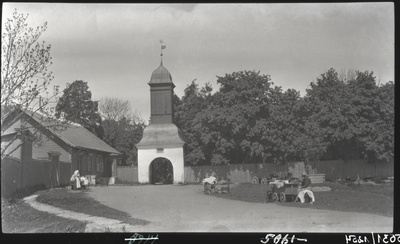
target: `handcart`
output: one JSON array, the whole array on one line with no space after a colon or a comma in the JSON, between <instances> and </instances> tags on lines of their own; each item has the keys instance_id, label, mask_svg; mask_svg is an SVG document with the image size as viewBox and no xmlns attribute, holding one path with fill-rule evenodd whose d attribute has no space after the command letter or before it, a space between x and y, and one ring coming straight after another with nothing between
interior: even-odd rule
<instances>
[{"instance_id":1,"label":"handcart","mask_svg":"<svg viewBox=\"0 0 400 244\"><path fill-rule=\"evenodd\" d=\"M211 184L207 182L204 183L204 192L205 194L218 193L229 193L230 181L220 181L213 184Z\"/></svg>"},{"instance_id":2,"label":"handcart","mask_svg":"<svg viewBox=\"0 0 400 244\"><path fill-rule=\"evenodd\" d=\"M271 202L269 201L275 202L279 201L282 202L289 201L293 201L295 200L298 193L298 189L299 183L283 183L283 186L280 187L276 184L271 184L267 185L266 186L267 190L266 197L267 202Z\"/></svg>"}]
</instances>

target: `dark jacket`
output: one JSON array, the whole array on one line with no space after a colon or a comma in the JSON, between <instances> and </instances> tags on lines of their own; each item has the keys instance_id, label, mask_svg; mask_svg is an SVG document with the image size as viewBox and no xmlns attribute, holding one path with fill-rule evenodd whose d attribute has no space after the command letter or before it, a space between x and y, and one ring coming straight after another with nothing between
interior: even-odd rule
<instances>
[{"instance_id":1,"label":"dark jacket","mask_svg":"<svg viewBox=\"0 0 400 244\"><path fill-rule=\"evenodd\" d=\"M302 188L305 188L311 185L311 181L309 177L308 176L304 176L302 183Z\"/></svg>"}]
</instances>

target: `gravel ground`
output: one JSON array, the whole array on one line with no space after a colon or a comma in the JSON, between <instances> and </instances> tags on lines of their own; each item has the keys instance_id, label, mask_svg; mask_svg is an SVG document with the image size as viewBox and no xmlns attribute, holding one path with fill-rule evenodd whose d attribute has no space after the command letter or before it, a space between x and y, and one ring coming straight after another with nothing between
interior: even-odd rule
<instances>
[{"instance_id":1,"label":"gravel ground","mask_svg":"<svg viewBox=\"0 0 400 244\"><path fill-rule=\"evenodd\" d=\"M136 232L333 232L338 233L393 232L393 218L370 214L311 209L307 208L284 207L273 203L252 203L225 199L203 194L201 185L188 185L184 186L174 185L138 185L136 186L123 186L93 187L89 195L103 204L115 209L129 213L132 217L146 220L153 222L145 226L136 226L132 230Z\"/></svg>"}]
</instances>

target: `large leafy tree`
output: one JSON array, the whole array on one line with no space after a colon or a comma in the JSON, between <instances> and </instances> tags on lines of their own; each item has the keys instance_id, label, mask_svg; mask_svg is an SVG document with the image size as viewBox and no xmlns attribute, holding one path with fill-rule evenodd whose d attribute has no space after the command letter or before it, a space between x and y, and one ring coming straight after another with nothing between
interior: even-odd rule
<instances>
[{"instance_id":1,"label":"large leafy tree","mask_svg":"<svg viewBox=\"0 0 400 244\"><path fill-rule=\"evenodd\" d=\"M51 46L40 40L41 34L47 30L47 22L35 28L29 27L28 22L28 14L26 15L19 13L15 10L10 18L7 18L2 27L2 50L1 73L1 114L2 134L7 127L2 125L16 122L12 120L19 119L18 115L28 110L34 113L39 111L49 119L53 118L54 112L47 104L58 95L58 87L54 86L52 92L49 87L53 78L52 72L49 70L52 58L50 52ZM43 138L39 132L31 130L31 133L21 133L27 129L27 125L26 121L22 121L20 130L14 137L7 141L2 143L2 147L1 154L3 159L22 145L14 145L18 138L21 143L26 140L39 143ZM46 123L54 130L62 129L62 123ZM12 144L14 150L8 150Z\"/></svg>"},{"instance_id":2,"label":"large leafy tree","mask_svg":"<svg viewBox=\"0 0 400 244\"><path fill-rule=\"evenodd\" d=\"M306 103L299 96L299 92L292 89L283 92L281 88L273 85L268 75L262 75L258 72L252 71L228 73L223 77L218 77L217 83L221 85L218 92L212 94L209 85L199 90L198 85L194 82L187 88L176 113L178 120L178 125L182 130L186 138L186 162L190 164L223 164L268 162L281 163L293 160L307 160L319 157L323 151L325 145L322 140L316 124L307 120L310 113Z\"/></svg>"},{"instance_id":3,"label":"large leafy tree","mask_svg":"<svg viewBox=\"0 0 400 244\"><path fill-rule=\"evenodd\" d=\"M322 133L319 129L316 123L308 119L309 114L307 104L300 97L299 92L293 89L288 89L284 93L280 87L275 87L272 91L270 96L271 104L268 111L268 117L258 119L256 124L252 129L250 133L254 135L255 143L253 143L254 149L257 154L262 156L261 158L263 162L284 163L290 161L314 160L320 157L327 145L323 143Z\"/></svg>"},{"instance_id":4,"label":"large leafy tree","mask_svg":"<svg viewBox=\"0 0 400 244\"><path fill-rule=\"evenodd\" d=\"M249 133L250 129L256 124L257 118L267 116L265 112L269 102L267 98L271 85L269 76L260 74L254 71L246 71L227 74L223 77L218 77L217 83L220 85L219 91L211 95L212 90L209 84L199 90L196 83L194 83L186 89L183 101L183 113L187 115L190 120L182 124L188 140L186 140L187 145L186 161L190 164L221 164L251 162L254 158L252 154L252 143L253 139Z\"/></svg>"},{"instance_id":5,"label":"large leafy tree","mask_svg":"<svg viewBox=\"0 0 400 244\"><path fill-rule=\"evenodd\" d=\"M355 113L357 117L356 123L357 131L357 141L359 145L361 145L363 157L373 160L384 161L388 162L392 160L394 155L394 82L389 82L380 87L376 84L376 80L372 72L361 72L357 71L356 79L350 80L348 84L351 96L350 95L349 100L355 109Z\"/></svg>"},{"instance_id":6,"label":"large leafy tree","mask_svg":"<svg viewBox=\"0 0 400 244\"><path fill-rule=\"evenodd\" d=\"M98 111L98 102L91 99L92 95L86 82L81 80L77 80L70 84L68 83L66 88L64 89L63 94L58 101L56 108L56 117L65 119L65 120L77 123L81 125L87 129L92 132L100 138L102 138L104 134L103 128L101 126L102 119Z\"/></svg>"},{"instance_id":7,"label":"large leafy tree","mask_svg":"<svg viewBox=\"0 0 400 244\"><path fill-rule=\"evenodd\" d=\"M393 153L394 115L394 97L393 92L394 84L390 82L382 87L378 87L373 72L364 71L366 72L355 71L355 75L352 75L350 79L343 79L339 78L338 74L333 68L320 76L315 83L311 83L311 88L307 90L307 94L305 98L311 111L310 120L314 121L318 124L319 130L323 132L324 137L323 141L328 145L322 159L342 159L367 158L371 160L384 160L389 161Z\"/></svg>"},{"instance_id":8,"label":"large leafy tree","mask_svg":"<svg viewBox=\"0 0 400 244\"><path fill-rule=\"evenodd\" d=\"M378 88L378 95L377 100L380 104L376 107L377 113L381 119L375 124L377 129L375 131L374 138L373 142L376 144L369 144L365 147L367 151L373 154L373 156L379 160L383 161L390 162L394 159L394 129L395 119L394 114L395 94L394 96L395 87L394 82L390 81L383 85Z\"/></svg>"},{"instance_id":9,"label":"large leafy tree","mask_svg":"<svg viewBox=\"0 0 400 244\"><path fill-rule=\"evenodd\" d=\"M354 110L355 108L349 104L349 99L350 91L345 81L341 79L339 79L338 74L334 69L330 69L325 73L318 77L316 81L310 84L311 89L307 89L307 93L305 100L312 111L310 115L309 119L316 122L324 137L323 141L329 144L325 151L324 158L329 159L338 159L355 158L359 157L359 146L355 140L356 127L354 128L356 117Z\"/></svg>"},{"instance_id":10,"label":"large leafy tree","mask_svg":"<svg viewBox=\"0 0 400 244\"><path fill-rule=\"evenodd\" d=\"M180 130L180 134L185 141L186 161L194 165L203 164L205 161L205 154L207 153L207 149L203 143L201 143L201 135L202 133L196 125L197 123L196 116L204 110L209 105L212 91L211 85L208 82L205 87L200 89L194 79L191 84L184 90L184 95L181 100L175 94L174 105L175 109L174 118L174 122Z\"/></svg>"},{"instance_id":11,"label":"large leafy tree","mask_svg":"<svg viewBox=\"0 0 400 244\"><path fill-rule=\"evenodd\" d=\"M220 84L220 90L214 96L212 106L206 109L206 113L200 115L199 117L205 126L204 130L210 132L204 135L202 139L212 149L211 160L211 164L219 164L253 162L258 161L261 155L257 154L257 147L260 143L257 135L250 133L259 119L268 118L271 102L270 98L273 91L269 75L261 75L255 71L244 71L240 72L235 72L231 74L227 74L223 77L218 77L217 83Z\"/></svg>"},{"instance_id":12,"label":"large leafy tree","mask_svg":"<svg viewBox=\"0 0 400 244\"><path fill-rule=\"evenodd\" d=\"M137 150L135 145L141 140L145 126L143 122L134 121L126 117L122 117L119 121L105 119L102 123L104 130L104 136L103 140L108 144L117 150L122 154L121 163L124 165L137 165Z\"/></svg>"},{"instance_id":13,"label":"large leafy tree","mask_svg":"<svg viewBox=\"0 0 400 244\"><path fill-rule=\"evenodd\" d=\"M176 99L176 108L175 116L177 125L182 131L186 140L186 162L192 165L266 162L281 163L291 161L307 161L325 159L356 159L364 157L373 160L391 161L393 157L394 147L394 83L390 82L382 86L377 86L372 72L361 72L353 70L339 75L333 68L319 77L310 86L305 97L300 97L299 92L290 88L285 92L280 87L274 86L269 77L254 71L235 72L218 78L217 82L220 86L220 90L212 95L210 87L199 88L195 82L188 86L182 99Z\"/></svg>"}]
</instances>

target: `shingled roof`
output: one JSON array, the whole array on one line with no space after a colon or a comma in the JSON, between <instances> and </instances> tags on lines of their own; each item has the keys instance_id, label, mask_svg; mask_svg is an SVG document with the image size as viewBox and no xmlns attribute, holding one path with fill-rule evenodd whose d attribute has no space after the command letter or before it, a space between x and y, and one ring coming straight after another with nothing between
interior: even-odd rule
<instances>
[{"instance_id":1,"label":"shingled roof","mask_svg":"<svg viewBox=\"0 0 400 244\"><path fill-rule=\"evenodd\" d=\"M105 152L116 154L121 154L113 148L89 131L82 126L75 124L67 123L64 128L60 130L56 130L49 128L48 130L67 144L72 147L83 148L95 150ZM37 112L35 113L29 111L25 111L25 113L39 123L43 125L45 123L49 123L50 120L45 116Z\"/></svg>"}]
</instances>

